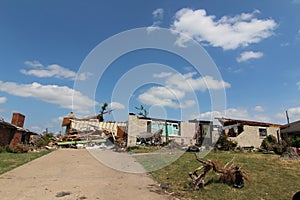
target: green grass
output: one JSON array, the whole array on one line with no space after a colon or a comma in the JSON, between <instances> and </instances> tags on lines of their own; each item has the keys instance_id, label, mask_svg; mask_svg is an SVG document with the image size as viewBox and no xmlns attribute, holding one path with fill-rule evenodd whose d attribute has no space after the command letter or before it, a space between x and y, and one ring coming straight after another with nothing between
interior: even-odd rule
<instances>
[{"instance_id":1,"label":"green grass","mask_svg":"<svg viewBox=\"0 0 300 200\"><path fill-rule=\"evenodd\" d=\"M0 153L0 174L2 174L15 168L33 160L37 158L47 154L51 152L52 151L40 151L42 152L37 152L19 153L10 153L6 152Z\"/></svg>"},{"instance_id":2,"label":"green grass","mask_svg":"<svg viewBox=\"0 0 300 200\"><path fill-rule=\"evenodd\" d=\"M204 158L207 159L217 160L224 164L235 157L235 163L243 167L247 172L251 181L245 181L245 186L241 189L234 189L229 185L218 182L218 176L213 172L209 172L205 180L208 184L202 189L198 191L191 190L191 180L187 174L200 166L200 162L196 161L193 153L185 153L177 160L172 164L164 168L157 171L151 172L151 174L158 183L166 184L170 185L168 192L173 192L177 197L191 199L237 199L241 200L246 199L262 199L266 200L281 199L281 200L288 199L288 200L292 199L293 194L300 190L300 161L282 161L278 155L255 153L237 153L220 151L216 152L211 152Z\"/></svg>"}]
</instances>

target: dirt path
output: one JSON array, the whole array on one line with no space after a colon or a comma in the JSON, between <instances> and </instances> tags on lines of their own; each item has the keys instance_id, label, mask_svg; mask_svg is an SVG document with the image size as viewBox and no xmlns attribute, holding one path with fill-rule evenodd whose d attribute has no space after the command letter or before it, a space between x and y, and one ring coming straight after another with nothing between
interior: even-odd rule
<instances>
[{"instance_id":1,"label":"dirt path","mask_svg":"<svg viewBox=\"0 0 300 200\"><path fill-rule=\"evenodd\" d=\"M113 199L117 200L134 199L150 199L152 200L167 199L166 196L160 195L150 191L149 185L156 183L146 174L133 174L120 172L107 167L98 161L85 150L62 149L51 153L15 169L0 176L0 196L2 200L27 200L54 199L61 200L92 199L109 200Z\"/></svg>"}]
</instances>

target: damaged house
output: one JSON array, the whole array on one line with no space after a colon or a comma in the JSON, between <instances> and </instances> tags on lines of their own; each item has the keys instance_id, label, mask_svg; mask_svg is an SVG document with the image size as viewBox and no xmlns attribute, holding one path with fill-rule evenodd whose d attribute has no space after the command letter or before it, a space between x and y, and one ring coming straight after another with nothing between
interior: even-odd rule
<instances>
[{"instance_id":1,"label":"damaged house","mask_svg":"<svg viewBox=\"0 0 300 200\"><path fill-rule=\"evenodd\" d=\"M144 117L140 117L130 112L127 122L99 122L98 117L94 116L79 119L71 117L64 118L62 126L66 126L66 134L89 133L94 134L96 131L110 133L115 140L122 139L126 144L126 146L135 146L143 143L152 144L160 144L169 140L173 140L179 144L186 145L193 143L201 144L204 140L205 137L209 144L217 137L213 137L213 133L217 133L212 128L212 122L206 121L191 120L187 122L181 121Z\"/></svg>"},{"instance_id":2,"label":"damaged house","mask_svg":"<svg viewBox=\"0 0 300 200\"><path fill-rule=\"evenodd\" d=\"M0 146L7 146L14 147L20 144L29 144L31 135L37 135L37 134L28 130L23 128L25 119L25 115L18 113L13 113L12 119L11 123L6 122L3 120L0 121Z\"/></svg>"},{"instance_id":3,"label":"damaged house","mask_svg":"<svg viewBox=\"0 0 300 200\"><path fill-rule=\"evenodd\" d=\"M297 139L295 138L300 137L300 120L298 121L297 121L290 123L287 124L282 126L281 129L280 134L281 132L281 137L283 138L288 137L293 139Z\"/></svg>"},{"instance_id":4,"label":"damaged house","mask_svg":"<svg viewBox=\"0 0 300 200\"><path fill-rule=\"evenodd\" d=\"M271 135L275 136L277 139L279 143L280 139L280 129L281 125L262 122L250 121L225 118L217 118L222 125L222 132L232 140L237 142L238 146L245 147L260 147L261 144L263 140L266 136Z\"/></svg>"}]
</instances>

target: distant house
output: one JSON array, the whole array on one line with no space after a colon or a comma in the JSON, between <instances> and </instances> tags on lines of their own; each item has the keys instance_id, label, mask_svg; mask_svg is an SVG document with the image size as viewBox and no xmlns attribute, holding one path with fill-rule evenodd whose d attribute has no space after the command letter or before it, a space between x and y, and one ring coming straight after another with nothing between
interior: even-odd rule
<instances>
[{"instance_id":1,"label":"distant house","mask_svg":"<svg viewBox=\"0 0 300 200\"><path fill-rule=\"evenodd\" d=\"M282 126L281 129L281 136L284 137L288 136L289 137L295 139L296 137L300 137L300 119L299 121L293 122Z\"/></svg>"},{"instance_id":2,"label":"distant house","mask_svg":"<svg viewBox=\"0 0 300 200\"><path fill-rule=\"evenodd\" d=\"M279 142L280 138L280 129L281 125L262 122L253 121L241 120L225 118L217 118L222 125L222 132L232 140L238 142L238 146L245 147L260 147L261 144L264 138L269 135L272 135L276 137Z\"/></svg>"},{"instance_id":3,"label":"distant house","mask_svg":"<svg viewBox=\"0 0 300 200\"><path fill-rule=\"evenodd\" d=\"M36 133L35 133L23 128L24 123L25 119L25 116L19 113L13 113L12 122L10 123L6 122L3 120L0 121L0 146L5 146L9 145L12 147L14 147L19 144L29 144L31 134L32 135L36 135Z\"/></svg>"}]
</instances>

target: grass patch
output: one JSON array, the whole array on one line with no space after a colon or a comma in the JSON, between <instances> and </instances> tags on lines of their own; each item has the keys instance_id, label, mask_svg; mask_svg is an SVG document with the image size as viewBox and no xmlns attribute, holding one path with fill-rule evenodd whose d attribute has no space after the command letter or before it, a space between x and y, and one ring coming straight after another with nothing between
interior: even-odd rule
<instances>
[{"instance_id":1,"label":"grass patch","mask_svg":"<svg viewBox=\"0 0 300 200\"><path fill-rule=\"evenodd\" d=\"M0 174L2 174L15 168L33 160L37 158L47 154L51 152L52 151L40 151L42 152L37 152L19 153L14 153L4 152L0 153Z\"/></svg>"},{"instance_id":2,"label":"grass patch","mask_svg":"<svg viewBox=\"0 0 300 200\"><path fill-rule=\"evenodd\" d=\"M128 147L129 152L134 154L137 153L147 153L154 152L163 148L162 146L134 146L132 147Z\"/></svg>"},{"instance_id":3,"label":"grass patch","mask_svg":"<svg viewBox=\"0 0 300 200\"><path fill-rule=\"evenodd\" d=\"M213 171L209 172L205 180L207 184L204 189L197 191L192 190L191 185L190 187L191 180L188 175L189 172L200 166L199 162L195 160L193 153L185 153L180 158L170 165L162 169L150 173L158 183L167 184L171 185L167 191L173 192L178 196L182 198L193 199L237 199L241 200L245 199L262 199L266 200L271 199L292 199L292 197L300 188L300 161L282 161L278 155L255 153L239 153L218 151L216 152L210 152L204 159L209 159L216 160L224 164L235 157L235 163L243 167L247 172L250 178L249 182L245 181L245 186L241 189L234 189L230 186L219 182L218 177Z\"/></svg>"}]
</instances>

